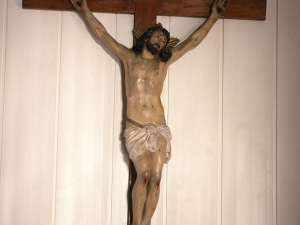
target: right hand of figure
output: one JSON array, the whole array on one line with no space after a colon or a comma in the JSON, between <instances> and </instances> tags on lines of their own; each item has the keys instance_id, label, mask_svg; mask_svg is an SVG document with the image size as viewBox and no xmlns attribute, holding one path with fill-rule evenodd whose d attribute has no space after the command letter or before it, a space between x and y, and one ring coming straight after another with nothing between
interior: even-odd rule
<instances>
[{"instance_id":1,"label":"right hand of figure","mask_svg":"<svg viewBox=\"0 0 300 225\"><path fill-rule=\"evenodd\" d=\"M70 0L70 1L73 5L76 10L78 11L83 10L81 9L85 6L87 6L87 4L86 0Z\"/></svg>"}]
</instances>

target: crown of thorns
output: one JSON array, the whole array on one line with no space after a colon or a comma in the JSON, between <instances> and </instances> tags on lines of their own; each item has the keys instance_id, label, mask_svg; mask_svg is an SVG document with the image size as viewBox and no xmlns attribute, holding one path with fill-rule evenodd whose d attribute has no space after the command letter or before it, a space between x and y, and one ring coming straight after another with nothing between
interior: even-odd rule
<instances>
[{"instance_id":1,"label":"crown of thorns","mask_svg":"<svg viewBox=\"0 0 300 225\"><path fill-rule=\"evenodd\" d=\"M180 41L178 38L171 37L169 41L166 46L166 48L170 49L171 48L172 48L177 45ZM139 29L134 29L133 32L133 34L136 40L137 40L141 37L144 32L145 31L137 30ZM159 23L155 25L158 26L162 27L162 25L163 24Z\"/></svg>"}]
</instances>

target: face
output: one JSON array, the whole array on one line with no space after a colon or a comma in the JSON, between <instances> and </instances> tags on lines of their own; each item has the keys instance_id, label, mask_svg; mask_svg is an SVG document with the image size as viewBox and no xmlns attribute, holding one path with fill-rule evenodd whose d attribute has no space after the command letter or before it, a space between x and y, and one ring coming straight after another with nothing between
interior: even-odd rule
<instances>
[{"instance_id":1,"label":"face","mask_svg":"<svg viewBox=\"0 0 300 225\"><path fill-rule=\"evenodd\" d=\"M163 32L158 30L159 31L155 31L150 39L149 38L146 44L147 48L153 55L157 55L163 48L166 44L167 43L167 39L164 33Z\"/></svg>"}]
</instances>

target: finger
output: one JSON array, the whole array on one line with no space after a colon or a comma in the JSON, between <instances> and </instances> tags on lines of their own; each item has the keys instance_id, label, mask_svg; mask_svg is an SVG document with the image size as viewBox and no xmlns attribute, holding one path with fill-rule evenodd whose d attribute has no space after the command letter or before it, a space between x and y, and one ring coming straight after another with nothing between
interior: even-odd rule
<instances>
[{"instance_id":1,"label":"finger","mask_svg":"<svg viewBox=\"0 0 300 225\"><path fill-rule=\"evenodd\" d=\"M216 5L220 4L220 1L222 0L214 0L212 4Z\"/></svg>"},{"instance_id":2,"label":"finger","mask_svg":"<svg viewBox=\"0 0 300 225\"><path fill-rule=\"evenodd\" d=\"M217 10L218 14L222 13L224 10L220 5L218 8L217 6Z\"/></svg>"},{"instance_id":3,"label":"finger","mask_svg":"<svg viewBox=\"0 0 300 225\"><path fill-rule=\"evenodd\" d=\"M223 4L225 8L227 8L229 1L228 0L223 2L225 3Z\"/></svg>"},{"instance_id":4,"label":"finger","mask_svg":"<svg viewBox=\"0 0 300 225\"><path fill-rule=\"evenodd\" d=\"M82 2L78 0L76 3L79 7L80 6L82 5Z\"/></svg>"}]
</instances>

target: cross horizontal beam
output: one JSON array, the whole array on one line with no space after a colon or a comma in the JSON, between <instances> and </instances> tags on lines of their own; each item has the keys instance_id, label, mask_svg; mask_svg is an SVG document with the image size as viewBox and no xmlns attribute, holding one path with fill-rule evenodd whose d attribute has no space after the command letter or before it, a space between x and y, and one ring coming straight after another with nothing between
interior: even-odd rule
<instances>
[{"instance_id":1,"label":"cross horizontal beam","mask_svg":"<svg viewBox=\"0 0 300 225\"><path fill-rule=\"evenodd\" d=\"M155 2L157 9L154 13L157 15L174 16L197 17L208 17L210 10L210 6L213 0L157 0L149 1L144 2ZM233 19L266 20L266 8L267 0L230 0L229 5L226 11L222 16L224 18ZM136 5L142 1L134 0L88 0L88 4L91 10L97 12L125 13L136 14ZM23 0L23 8L62 10L71 10L73 8L69 0Z\"/></svg>"}]
</instances>

